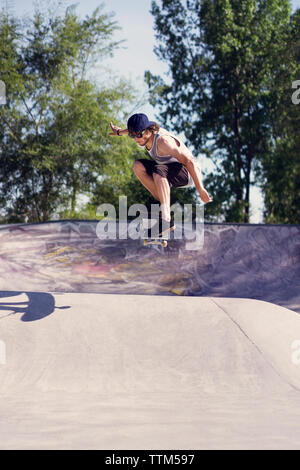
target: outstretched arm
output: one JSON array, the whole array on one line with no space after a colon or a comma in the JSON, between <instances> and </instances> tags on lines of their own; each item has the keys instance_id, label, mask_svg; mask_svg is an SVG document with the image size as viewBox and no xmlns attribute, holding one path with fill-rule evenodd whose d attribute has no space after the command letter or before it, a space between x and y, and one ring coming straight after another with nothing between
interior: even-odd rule
<instances>
[{"instance_id":1,"label":"outstretched arm","mask_svg":"<svg viewBox=\"0 0 300 470\"><path fill-rule=\"evenodd\" d=\"M115 126L111 121L110 126L113 132L108 135L113 136L117 136L128 135L128 131L126 127L126 129L120 129L122 128Z\"/></svg>"}]
</instances>

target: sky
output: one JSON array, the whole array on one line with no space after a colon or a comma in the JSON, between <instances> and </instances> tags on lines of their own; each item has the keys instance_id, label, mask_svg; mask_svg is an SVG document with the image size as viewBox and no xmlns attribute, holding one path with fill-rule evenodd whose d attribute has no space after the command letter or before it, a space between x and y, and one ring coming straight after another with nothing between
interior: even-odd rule
<instances>
[{"instance_id":1,"label":"sky","mask_svg":"<svg viewBox=\"0 0 300 470\"><path fill-rule=\"evenodd\" d=\"M69 5L77 5L76 12L83 17L90 14L99 6L104 4L104 13L115 12L114 19L122 29L116 32L114 38L118 40L126 39L120 50L115 51L113 58L105 60L103 65L114 75L123 77L130 80L138 91L140 99L145 101L137 103L130 113L143 112L147 114L150 120L155 120L155 109L147 101L147 88L144 82L144 70L149 70L154 74L163 76L167 71L167 66L158 60L153 50L155 45L155 37L153 17L150 12L151 0L107 0L103 2L99 0L61 0L62 13ZM26 14L31 16L34 9L35 0L0 0L0 6L8 5L13 13L21 16ZM262 211L263 201L259 189L253 187L251 194L251 201L253 214L250 220L254 223L262 222ZM291 0L292 10L300 8L300 0ZM99 82L103 77L103 71L95 69L95 78L99 75ZM204 167L208 168L206 159L200 156L200 162ZM42 0L45 5L50 4L46 0Z\"/></svg>"},{"instance_id":2,"label":"sky","mask_svg":"<svg viewBox=\"0 0 300 470\"><path fill-rule=\"evenodd\" d=\"M155 40L153 26L153 18L150 12L151 4L151 0L80 0L62 0L62 13L69 5L77 5L76 12L82 17L89 15L99 6L104 5L103 12L107 13L111 12L115 14L113 18L121 28L121 31L116 31L114 37L117 40L125 40L120 49L115 51L113 58L105 60L103 65L116 76L122 76L133 83L138 90L140 99L147 100L147 87L144 81L144 74L145 70L151 70L152 73L161 75L167 71L166 65L159 61L156 57L153 51ZM3 6L7 2L11 7L12 11L19 15L27 14L30 15L34 9L35 0L0 0L0 5ZM150 116L154 117L154 108L149 104L139 105L137 102L137 106L131 112L144 112ZM100 81L104 73L99 68L99 79ZM46 6L48 1L42 0ZM54 3L60 3L58 0Z\"/></svg>"}]
</instances>

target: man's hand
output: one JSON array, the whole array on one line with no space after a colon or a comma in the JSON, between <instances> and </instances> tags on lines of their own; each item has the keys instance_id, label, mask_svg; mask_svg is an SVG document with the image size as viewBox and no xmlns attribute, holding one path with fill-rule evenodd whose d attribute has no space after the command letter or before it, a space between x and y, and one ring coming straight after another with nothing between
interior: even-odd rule
<instances>
[{"instance_id":1,"label":"man's hand","mask_svg":"<svg viewBox=\"0 0 300 470\"><path fill-rule=\"evenodd\" d=\"M203 188L203 190L202 188L200 192L199 190L200 197L203 202L206 203L212 202L213 199L210 196L207 191Z\"/></svg>"},{"instance_id":2,"label":"man's hand","mask_svg":"<svg viewBox=\"0 0 300 470\"><path fill-rule=\"evenodd\" d=\"M110 122L110 126L113 132L108 134L111 136L117 136L119 135L118 132L119 131L122 129L118 127L112 124L114 123Z\"/></svg>"}]
</instances>

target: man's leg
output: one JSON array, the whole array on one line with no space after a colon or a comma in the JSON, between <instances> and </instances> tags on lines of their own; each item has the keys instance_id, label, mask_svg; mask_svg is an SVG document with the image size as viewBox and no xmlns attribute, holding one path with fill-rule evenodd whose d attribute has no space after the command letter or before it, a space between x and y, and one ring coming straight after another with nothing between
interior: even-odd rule
<instances>
[{"instance_id":1,"label":"man's leg","mask_svg":"<svg viewBox=\"0 0 300 470\"><path fill-rule=\"evenodd\" d=\"M153 196L156 199L160 202L160 207L162 219L157 228L158 231L156 237L163 230L169 230L171 226L164 226L160 224L164 222L170 223L171 219L170 212L170 185L167 178L159 173L153 172L151 177L149 174L153 169L155 169L150 166L148 169L148 165L152 165L147 160L144 165L142 161L136 160L133 166L133 171L140 181ZM150 237L153 235L150 235L151 230L150 228L148 236ZM174 225L172 223L172 231ZM149 172L147 172L147 168Z\"/></svg>"},{"instance_id":2,"label":"man's leg","mask_svg":"<svg viewBox=\"0 0 300 470\"><path fill-rule=\"evenodd\" d=\"M161 208L162 218L168 222L170 222L171 218L170 213L170 186L168 181L166 177L162 177L162 176L156 173L153 173L153 178L158 196L159 202L160 200Z\"/></svg>"},{"instance_id":3,"label":"man's leg","mask_svg":"<svg viewBox=\"0 0 300 470\"><path fill-rule=\"evenodd\" d=\"M133 169L134 173L143 185L152 195L156 200L160 201L160 198L153 177L148 175L145 166L140 161L136 160L133 165Z\"/></svg>"}]
</instances>

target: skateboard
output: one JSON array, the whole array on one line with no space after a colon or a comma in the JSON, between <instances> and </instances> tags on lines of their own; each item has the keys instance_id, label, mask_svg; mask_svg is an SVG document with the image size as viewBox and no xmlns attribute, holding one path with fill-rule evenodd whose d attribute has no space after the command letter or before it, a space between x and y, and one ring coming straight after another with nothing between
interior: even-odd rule
<instances>
[{"instance_id":1,"label":"skateboard","mask_svg":"<svg viewBox=\"0 0 300 470\"><path fill-rule=\"evenodd\" d=\"M168 244L167 240L163 238L159 237L158 238L154 238L144 239L144 246L153 245L162 246L160 247L166 248Z\"/></svg>"}]
</instances>

